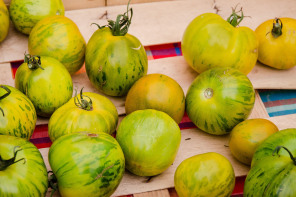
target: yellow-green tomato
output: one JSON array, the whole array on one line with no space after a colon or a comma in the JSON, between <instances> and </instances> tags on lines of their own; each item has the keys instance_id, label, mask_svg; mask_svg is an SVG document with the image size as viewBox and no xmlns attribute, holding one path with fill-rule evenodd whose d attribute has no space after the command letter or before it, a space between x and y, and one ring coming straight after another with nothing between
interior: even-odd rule
<instances>
[{"instance_id":1,"label":"yellow-green tomato","mask_svg":"<svg viewBox=\"0 0 296 197\"><path fill-rule=\"evenodd\" d=\"M127 115L137 110L144 109L154 109L165 112L169 115L179 124L182 119L184 114L185 108L185 96L183 90L179 84L173 79L163 74L149 74L139 79L132 87L129 91L126 97L125 107Z\"/></svg>"},{"instance_id":2,"label":"yellow-green tomato","mask_svg":"<svg viewBox=\"0 0 296 197\"><path fill-rule=\"evenodd\" d=\"M27 55L25 58L25 61L18 69L15 76L15 87L28 96L28 97L32 102L36 110L37 115L41 116L48 117L57 109L68 101L72 97L73 87L71 76L64 66L57 60L53 58L45 56L33 56L31 57Z\"/></svg>"},{"instance_id":3,"label":"yellow-green tomato","mask_svg":"<svg viewBox=\"0 0 296 197\"><path fill-rule=\"evenodd\" d=\"M279 69L288 69L296 65L296 19L290 18L276 18L275 20L271 19L266 21L261 24L256 28L255 32L259 40L259 51L258 60L262 63L268 66Z\"/></svg>"},{"instance_id":4,"label":"yellow-green tomato","mask_svg":"<svg viewBox=\"0 0 296 197\"><path fill-rule=\"evenodd\" d=\"M84 62L86 44L84 39L77 25L70 19L64 16L51 16L45 18L37 23L32 30L29 37L28 45L29 53L32 55L50 56L58 60L66 67L70 74L73 74L81 68Z\"/></svg>"},{"instance_id":5,"label":"yellow-green tomato","mask_svg":"<svg viewBox=\"0 0 296 197\"><path fill-rule=\"evenodd\" d=\"M175 172L174 179L175 188L179 197L194 197L198 196L211 197L209 196L218 197L228 197L232 194L235 184L235 176L234 171L232 165L227 158L220 154L213 152L208 152L210 153L199 154L186 159L178 166Z\"/></svg>"},{"instance_id":6,"label":"yellow-green tomato","mask_svg":"<svg viewBox=\"0 0 296 197\"><path fill-rule=\"evenodd\" d=\"M249 119L242 122L235 126L232 130L230 136L229 147L232 154L236 159L245 164L250 165L254 154L257 147L268 137L279 130L276 125L272 122L266 119L262 119L258 118L259 119Z\"/></svg>"},{"instance_id":7,"label":"yellow-green tomato","mask_svg":"<svg viewBox=\"0 0 296 197\"><path fill-rule=\"evenodd\" d=\"M106 97L96 93L88 92L82 93L81 91L80 95L77 95L71 99L65 104L55 111L50 118L48 126L48 130L49 136L52 142L58 138L69 133L79 132L86 131L92 131L92 133L104 132L110 134L114 133L117 126L118 119L118 115L117 110L113 103Z\"/></svg>"},{"instance_id":8,"label":"yellow-green tomato","mask_svg":"<svg viewBox=\"0 0 296 197\"><path fill-rule=\"evenodd\" d=\"M254 32L254 31L247 27L242 26L240 27L234 27L220 16L213 13L204 13L195 18L188 26L185 31L182 38L181 47L184 58L191 67L199 73L214 67L229 67L237 69L247 75L252 70L256 63L258 55L258 41Z\"/></svg>"},{"instance_id":9,"label":"yellow-green tomato","mask_svg":"<svg viewBox=\"0 0 296 197\"><path fill-rule=\"evenodd\" d=\"M9 8L10 16L13 23L16 29L21 32L25 34L29 35L32 29L35 25L37 22L46 17L56 15L64 15L64 8L62 0L11 0Z\"/></svg>"},{"instance_id":10,"label":"yellow-green tomato","mask_svg":"<svg viewBox=\"0 0 296 197\"><path fill-rule=\"evenodd\" d=\"M3 1L4 0L0 0L0 42L2 42L6 37L8 33L9 27L9 13L7 8Z\"/></svg>"}]
</instances>

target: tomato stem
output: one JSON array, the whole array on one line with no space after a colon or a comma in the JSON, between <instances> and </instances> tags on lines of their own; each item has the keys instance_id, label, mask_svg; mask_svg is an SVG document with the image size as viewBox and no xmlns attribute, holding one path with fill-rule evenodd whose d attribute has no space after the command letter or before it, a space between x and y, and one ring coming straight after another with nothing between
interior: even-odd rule
<instances>
[{"instance_id":1,"label":"tomato stem","mask_svg":"<svg viewBox=\"0 0 296 197\"><path fill-rule=\"evenodd\" d=\"M234 8L232 8L232 14L227 18L227 22L229 22L233 27L237 27L241 22L243 20L244 16L242 9L242 6L241 9L238 11L236 11L237 6ZM238 13L241 12L241 15L236 14Z\"/></svg>"},{"instance_id":2,"label":"tomato stem","mask_svg":"<svg viewBox=\"0 0 296 197\"><path fill-rule=\"evenodd\" d=\"M275 18L274 22L273 23L273 28L271 32L274 38L276 38L282 35L282 30L283 26L282 22L279 18Z\"/></svg>"},{"instance_id":3,"label":"tomato stem","mask_svg":"<svg viewBox=\"0 0 296 197\"><path fill-rule=\"evenodd\" d=\"M287 147L281 146L277 146L274 151L272 155L274 156L275 153L280 156L279 153L279 152L281 148L285 149L288 153L290 157L293 162L294 165L296 165L296 159L293 155L289 150L290 149L285 148Z\"/></svg>"},{"instance_id":4,"label":"tomato stem","mask_svg":"<svg viewBox=\"0 0 296 197\"><path fill-rule=\"evenodd\" d=\"M50 197L54 196L53 195L58 189L57 179L54 173L52 172L54 171L48 171L48 175L49 173L53 173L49 176L48 184L48 187L51 188L52 188L51 194Z\"/></svg>"},{"instance_id":5,"label":"tomato stem","mask_svg":"<svg viewBox=\"0 0 296 197\"><path fill-rule=\"evenodd\" d=\"M4 171L6 169L11 165L23 160L24 162L25 164L26 162L25 158L22 158L16 161L15 160L18 152L22 150L22 149L15 150L17 149L15 148L19 148L19 146L15 146L14 149L14 156L11 158L6 160L1 157L1 154L0 157L0 171Z\"/></svg>"},{"instance_id":6,"label":"tomato stem","mask_svg":"<svg viewBox=\"0 0 296 197\"><path fill-rule=\"evenodd\" d=\"M105 27L109 27L111 31L113 36L124 36L128 31L128 29L131 23L131 21L133 14L133 9L128 7L130 6L129 5L131 0L129 0L128 4L127 5L127 11L123 14L119 14L116 19L115 21L111 20L108 20L108 25L101 26L95 23L91 23L97 25L99 29L101 29ZM129 17L129 13L130 11L130 15Z\"/></svg>"},{"instance_id":7,"label":"tomato stem","mask_svg":"<svg viewBox=\"0 0 296 197\"><path fill-rule=\"evenodd\" d=\"M32 56L29 54L25 54L24 62L27 63L27 64L29 68L29 69L34 70L38 68L41 68L43 70L45 69L41 67L41 60L40 56Z\"/></svg>"},{"instance_id":8,"label":"tomato stem","mask_svg":"<svg viewBox=\"0 0 296 197\"><path fill-rule=\"evenodd\" d=\"M75 94L74 101L75 105L80 108L85 110L90 111L93 109L92 102L91 98L87 96L83 95L83 88L82 88L79 95L80 95L80 99L77 94L77 89ZM84 99L84 97L90 99L88 100Z\"/></svg>"},{"instance_id":9,"label":"tomato stem","mask_svg":"<svg viewBox=\"0 0 296 197\"><path fill-rule=\"evenodd\" d=\"M5 86L1 85L0 88L2 88L7 91L4 95L0 96L0 101L10 95L11 91L10 89ZM5 115L3 109L0 107L0 111L1 111L4 118Z\"/></svg>"}]
</instances>

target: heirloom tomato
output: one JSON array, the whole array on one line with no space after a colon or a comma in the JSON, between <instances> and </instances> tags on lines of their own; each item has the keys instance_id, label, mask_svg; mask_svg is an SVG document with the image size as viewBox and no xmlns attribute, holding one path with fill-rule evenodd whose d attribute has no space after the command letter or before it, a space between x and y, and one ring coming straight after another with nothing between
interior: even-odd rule
<instances>
[{"instance_id":1,"label":"heirloom tomato","mask_svg":"<svg viewBox=\"0 0 296 197\"><path fill-rule=\"evenodd\" d=\"M29 98L17 89L13 87L6 85L0 85L0 135L12 135L18 137L25 138L29 140L31 137L34 131L37 118L36 112L34 107L32 103Z\"/></svg>"},{"instance_id":2,"label":"heirloom tomato","mask_svg":"<svg viewBox=\"0 0 296 197\"><path fill-rule=\"evenodd\" d=\"M144 176L155 176L165 171L173 163L179 148L181 137L181 133L177 123L168 115L166 113L152 109L146 109L144 110L138 110L126 116L119 125L116 136L116 138L122 149L126 159L126 168L135 175Z\"/></svg>"},{"instance_id":3,"label":"heirloom tomato","mask_svg":"<svg viewBox=\"0 0 296 197\"><path fill-rule=\"evenodd\" d=\"M12 22L17 30L21 32L22 33L29 35L32 29L36 24L39 21L46 17L56 15L64 15L64 8L62 0L11 0L9 8L10 15Z\"/></svg>"},{"instance_id":4,"label":"heirloom tomato","mask_svg":"<svg viewBox=\"0 0 296 197\"><path fill-rule=\"evenodd\" d=\"M208 133L216 135L221 135L229 133L233 128L235 126L247 118L251 112L253 108L255 100L255 92L252 84L246 75L235 69L229 68L217 67L206 71L197 76L189 88L186 97L186 111L188 116L195 125L202 130Z\"/></svg>"},{"instance_id":5,"label":"heirloom tomato","mask_svg":"<svg viewBox=\"0 0 296 197\"><path fill-rule=\"evenodd\" d=\"M92 133L100 132L104 132L110 134L114 132L117 126L118 120L118 115L117 110L113 103L107 98L101 95L94 93L88 92L82 93L82 89L79 96L77 95L62 106L53 113L49 120L48 129L49 136L52 142L59 137L69 133L85 131L92 131Z\"/></svg>"},{"instance_id":6,"label":"heirloom tomato","mask_svg":"<svg viewBox=\"0 0 296 197\"><path fill-rule=\"evenodd\" d=\"M254 31L247 27L236 27L243 18L243 14L239 17L234 10L232 14L226 21L218 15L213 13L205 13L198 16L189 24L184 33L182 38L181 47L183 55L188 64L196 71L199 73L214 67L229 67L237 69L247 75L252 70L256 63L258 55L258 41L254 32Z\"/></svg>"},{"instance_id":7,"label":"heirloom tomato","mask_svg":"<svg viewBox=\"0 0 296 197\"><path fill-rule=\"evenodd\" d=\"M257 27L255 31L259 40L259 51L258 60L262 63L271 67L279 69L287 69L296 66L296 19L290 18L277 18L273 20L268 20L264 22Z\"/></svg>"},{"instance_id":8,"label":"heirloom tomato","mask_svg":"<svg viewBox=\"0 0 296 197\"><path fill-rule=\"evenodd\" d=\"M27 54L24 62L17 70L15 77L15 87L25 94L32 102L36 110L37 115L41 116L48 117L58 108L67 102L72 96L73 88L72 79L69 73L63 65L57 60L53 58L45 56L31 56Z\"/></svg>"},{"instance_id":9,"label":"heirloom tomato","mask_svg":"<svg viewBox=\"0 0 296 197\"><path fill-rule=\"evenodd\" d=\"M175 172L174 179L175 188L179 197L211 196L216 197L220 196L223 197L227 197L231 196L233 190L235 185L235 174L231 163L222 155L217 153L211 152L202 154L196 155L186 159L178 166Z\"/></svg>"},{"instance_id":10,"label":"heirloom tomato","mask_svg":"<svg viewBox=\"0 0 296 197\"><path fill-rule=\"evenodd\" d=\"M28 44L29 53L32 55L50 56L58 60L66 67L70 74L73 74L81 68L84 62L85 56L85 50L86 44L84 39L79 29L75 23L70 19L64 16L51 16L45 18L37 23L32 30L29 37Z\"/></svg>"},{"instance_id":11,"label":"heirloom tomato","mask_svg":"<svg viewBox=\"0 0 296 197\"><path fill-rule=\"evenodd\" d=\"M0 135L0 197L13 196L45 196L48 188L48 179L47 170L42 156L39 151L32 143L25 139L13 136L5 135Z\"/></svg>"},{"instance_id":12,"label":"heirloom tomato","mask_svg":"<svg viewBox=\"0 0 296 197\"><path fill-rule=\"evenodd\" d=\"M150 74L143 77L138 80L132 87L129 91L126 97L125 108L127 115L137 110L142 109L154 109L165 112L169 115L179 124L182 119L184 114L185 108L185 98L183 90L177 82L173 79L165 75L161 74Z\"/></svg>"},{"instance_id":13,"label":"heirloom tomato","mask_svg":"<svg viewBox=\"0 0 296 197\"><path fill-rule=\"evenodd\" d=\"M257 147L268 137L274 133L278 131L278 129L276 125L272 122L266 119L262 119L259 118L255 119L249 119L242 122L236 125L232 130L230 134L229 147L232 154L236 159L245 164L250 165L252 160L253 155Z\"/></svg>"},{"instance_id":14,"label":"heirloom tomato","mask_svg":"<svg viewBox=\"0 0 296 197\"><path fill-rule=\"evenodd\" d=\"M252 161L251 168L246 178L244 186L244 196L261 196L265 197L274 196L281 196L290 197L295 196L296 192L296 182L294 181L296 174L296 129L294 128L282 130L273 134L261 143L257 148L254 154Z\"/></svg>"},{"instance_id":15,"label":"heirloom tomato","mask_svg":"<svg viewBox=\"0 0 296 197\"><path fill-rule=\"evenodd\" d=\"M125 159L122 151L117 141L110 135L103 132L99 132L95 134L83 132L81 133L73 133L65 135L57 139L52 145L49 150L49 163L56 178L59 192L63 197L79 197L83 196L100 197L106 197L111 195L117 188L123 176L125 169Z\"/></svg>"},{"instance_id":16,"label":"heirloom tomato","mask_svg":"<svg viewBox=\"0 0 296 197\"><path fill-rule=\"evenodd\" d=\"M93 34L87 44L86 49L85 67L89 79L94 86L105 94L112 96L125 96L131 87L138 79L147 74L148 64L147 56L144 48L140 41L135 37L127 33L129 25L130 25L132 16L132 9L129 10L122 15L118 15L116 22L109 20L109 25L100 27L98 24L99 29ZM131 12L130 19L128 15L129 11Z\"/></svg>"},{"instance_id":17,"label":"heirloom tomato","mask_svg":"<svg viewBox=\"0 0 296 197\"><path fill-rule=\"evenodd\" d=\"M0 0L0 42L2 42L6 37L8 33L9 27L9 13L7 8L3 1L4 0Z\"/></svg>"}]
</instances>

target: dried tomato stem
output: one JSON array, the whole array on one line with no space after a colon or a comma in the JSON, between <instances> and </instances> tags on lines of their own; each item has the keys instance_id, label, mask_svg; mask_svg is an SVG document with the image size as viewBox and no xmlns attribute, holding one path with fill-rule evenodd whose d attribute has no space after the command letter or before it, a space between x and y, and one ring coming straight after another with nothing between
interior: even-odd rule
<instances>
[{"instance_id":1,"label":"dried tomato stem","mask_svg":"<svg viewBox=\"0 0 296 197\"><path fill-rule=\"evenodd\" d=\"M41 67L41 60L40 56L32 56L29 54L25 54L24 62L27 63L27 64L29 68L29 69L34 70L38 68L41 68L43 70L45 69Z\"/></svg>"},{"instance_id":2,"label":"dried tomato stem","mask_svg":"<svg viewBox=\"0 0 296 197\"><path fill-rule=\"evenodd\" d=\"M80 95L80 99L79 96L77 94L77 90L75 94L74 101L75 105L80 108L85 110L90 111L93 109L92 102L91 98L87 96L83 95L83 88L82 88L79 95ZM88 100L84 99L86 98L90 99Z\"/></svg>"},{"instance_id":3,"label":"dried tomato stem","mask_svg":"<svg viewBox=\"0 0 296 197\"><path fill-rule=\"evenodd\" d=\"M2 88L8 92L4 94L5 95L0 96L0 101L10 95L11 91L10 89L5 86L1 85L0 88ZM5 115L3 109L0 107L0 111L1 111L4 118Z\"/></svg>"},{"instance_id":4,"label":"dried tomato stem","mask_svg":"<svg viewBox=\"0 0 296 197\"><path fill-rule=\"evenodd\" d=\"M25 158L22 158L16 161L15 160L18 152L22 150L22 149L17 150L15 149L20 147L19 146L15 146L14 149L14 156L11 158L6 160L1 157L1 154L0 157L0 171L4 171L6 169L11 165L23 160L24 160L24 164L26 162Z\"/></svg>"},{"instance_id":5,"label":"dried tomato stem","mask_svg":"<svg viewBox=\"0 0 296 197\"><path fill-rule=\"evenodd\" d=\"M274 151L272 155L274 156L275 153L278 155L281 148L285 149L288 153L290 157L293 162L294 165L296 165L296 159L290 151L290 150L283 146L277 146Z\"/></svg>"},{"instance_id":6,"label":"dried tomato stem","mask_svg":"<svg viewBox=\"0 0 296 197\"><path fill-rule=\"evenodd\" d=\"M282 22L279 18L275 18L274 22L273 23L273 28L271 32L274 38L276 38L282 35L282 30L283 26Z\"/></svg>"}]
</instances>

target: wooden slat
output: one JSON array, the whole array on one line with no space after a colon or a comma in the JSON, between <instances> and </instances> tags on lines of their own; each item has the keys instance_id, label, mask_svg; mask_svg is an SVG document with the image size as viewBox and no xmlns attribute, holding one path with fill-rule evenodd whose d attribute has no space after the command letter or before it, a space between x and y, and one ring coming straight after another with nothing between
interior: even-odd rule
<instances>
[{"instance_id":1,"label":"wooden slat","mask_svg":"<svg viewBox=\"0 0 296 197\"><path fill-rule=\"evenodd\" d=\"M143 193L139 193L132 195L135 197L170 197L170 194L168 190L166 189L160 189L162 190L152 191L151 191Z\"/></svg>"},{"instance_id":2,"label":"wooden slat","mask_svg":"<svg viewBox=\"0 0 296 197\"><path fill-rule=\"evenodd\" d=\"M254 29L265 20L272 18L285 16L296 18L296 0L290 0L281 1L275 0L263 0L259 3L255 0L251 0L247 1L243 0L235 1L236 0L228 1L218 0L214 1L204 0L187 0L179 1L168 1L147 3L135 4L132 5L134 12L132 24L130 28L129 33L137 37L145 46L166 43L180 42L187 25L197 16L206 12L216 12L215 6L219 8L219 13L225 20L231 11L231 7L236 5L243 6L245 15L250 16L245 18L240 26L247 26ZM102 25L106 24L106 18L100 19L107 11L109 19L115 19L117 15L126 11L126 5L120 5L118 6L113 6L93 8L88 9L67 11L66 16L73 20L79 27L86 41L88 41L92 34L98 28L89 25L95 22ZM8 37L0 45L0 62L8 62L23 59L24 52L28 51L27 46L27 36L15 32L14 28L11 28Z\"/></svg>"},{"instance_id":3,"label":"wooden slat","mask_svg":"<svg viewBox=\"0 0 296 197\"><path fill-rule=\"evenodd\" d=\"M254 107L250 116L249 115L249 119L258 118L269 118L269 116L264 105L262 100L257 90L255 92L255 102Z\"/></svg>"},{"instance_id":4,"label":"wooden slat","mask_svg":"<svg viewBox=\"0 0 296 197\"><path fill-rule=\"evenodd\" d=\"M0 84L3 85L9 85L14 87L14 80L12 78L12 74L11 67L10 63L2 63L4 64L0 64Z\"/></svg>"}]
</instances>

